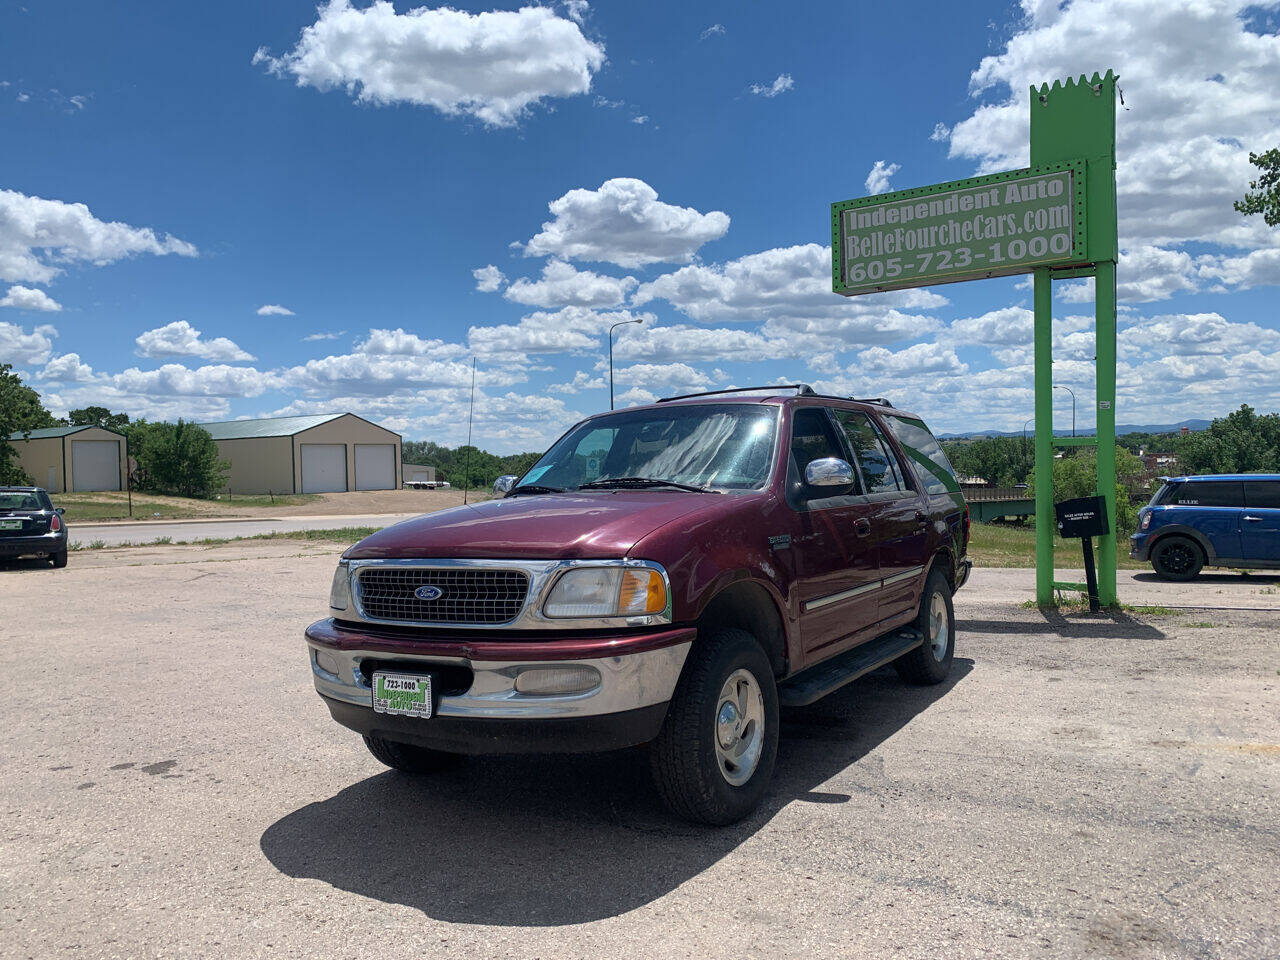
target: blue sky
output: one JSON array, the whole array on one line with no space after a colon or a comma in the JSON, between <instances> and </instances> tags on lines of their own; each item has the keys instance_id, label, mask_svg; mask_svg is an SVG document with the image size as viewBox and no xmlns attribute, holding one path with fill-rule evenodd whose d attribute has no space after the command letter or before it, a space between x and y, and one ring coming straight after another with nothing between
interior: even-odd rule
<instances>
[{"instance_id":1,"label":"blue sky","mask_svg":"<svg viewBox=\"0 0 1280 960\"><path fill-rule=\"evenodd\" d=\"M213 419L350 409L418 439L461 442L471 358L478 364L477 440L494 451L540 448L578 417L608 406L604 331L618 319L644 319L619 330L614 359L620 403L681 391L802 378L832 392L884 395L927 416L938 431L1020 427L1031 412L1030 290L1016 277L846 300L829 293L829 202L1024 164L1027 83L1113 67L1120 75L1121 298L1120 422L1158 422L1222 414L1244 402L1280 408L1280 233L1230 210L1251 177L1246 152L1279 145L1277 5L1136 1L967 5L961 17L953 4L563 3L527 8L466 4L450 10L359 2L326 4L0 4L0 322L0 361L12 362L58 412L94 402L145 417ZM1092 423L1092 301L1087 283L1058 284L1055 375L1081 398L1080 423ZM1069 425L1070 403L1063 391L1057 425Z\"/></svg>"}]
</instances>

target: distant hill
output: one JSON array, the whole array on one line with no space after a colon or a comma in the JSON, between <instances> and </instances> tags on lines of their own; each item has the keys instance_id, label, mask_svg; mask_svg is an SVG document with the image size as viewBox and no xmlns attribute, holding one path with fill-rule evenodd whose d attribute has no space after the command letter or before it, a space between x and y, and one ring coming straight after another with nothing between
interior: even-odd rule
<instances>
[{"instance_id":1,"label":"distant hill","mask_svg":"<svg viewBox=\"0 0 1280 960\"><path fill-rule=\"evenodd\" d=\"M1172 433L1180 433L1184 426L1191 431L1202 431L1210 426L1211 421L1203 419L1189 419L1173 424L1141 425L1124 424L1116 426L1116 432L1118 436L1134 433L1149 433L1153 434ZM946 433L938 435L940 439L960 439L981 437L1010 436L1022 436L1022 430L1011 431L984 430L959 433ZM1076 434L1082 436L1093 436L1097 430L1091 428L1079 428ZM1056 436L1071 436L1071 430L1058 429L1054 431ZM1028 436L1033 431L1028 428Z\"/></svg>"}]
</instances>

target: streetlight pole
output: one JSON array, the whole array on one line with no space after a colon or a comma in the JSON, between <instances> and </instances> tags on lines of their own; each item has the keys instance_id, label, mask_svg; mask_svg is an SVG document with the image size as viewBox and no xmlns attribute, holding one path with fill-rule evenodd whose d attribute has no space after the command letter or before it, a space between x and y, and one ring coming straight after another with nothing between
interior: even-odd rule
<instances>
[{"instance_id":1,"label":"streetlight pole","mask_svg":"<svg viewBox=\"0 0 1280 960\"><path fill-rule=\"evenodd\" d=\"M1054 384L1055 388L1066 390L1071 396L1072 400L1072 437L1076 437L1076 398L1074 392L1067 386L1058 384Z\"/></svg>"},{"instance_id":2,"label":"streetlight pole","mask_svg":"<svg viewBox=\"0 0 1280 960\"><path fill-rule=\"evenodd\" d=\"M610 388L610 409L614 410L614 391L613 368L613 332L616 327L633 323L638 324L643 323L643 318L630 319L632 320L621 321L612 325L609 329L609 366Z\"/></svg>"}]
</instances>

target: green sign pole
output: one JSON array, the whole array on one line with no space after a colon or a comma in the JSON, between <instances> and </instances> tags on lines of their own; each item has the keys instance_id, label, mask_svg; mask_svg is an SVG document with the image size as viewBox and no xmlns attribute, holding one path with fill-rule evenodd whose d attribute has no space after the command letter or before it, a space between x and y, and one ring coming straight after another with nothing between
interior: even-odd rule
<instances>
[{"instance_id":1,"label":"green sign pole","mask_svg":"<svg viewBox=\"0 0 1280 960\"><path fill-rule=\"evenodd\" d=\"M1115 177L1115 115L1116 77L1110 72L1031 88L1030 167L831 204L833 292L848 296L1031 272L1034 295L1035 470L1037 602L1051 606L1056 589L1083 590L1083 584L1055 581L1053 556L1055 521L1052 477L1055 446L1097 446L1097 493L1105 499L1111 533L1098 539L1099 600L1108 606L1116 604L1116 496L1115 471L1116 317L1115 269L1118 252ZM1093 276L1096 284L1096 437L1055 439L1053 432L1052 280Z\"/></svg>"},{"instance_id":2,"label":"green sign pole","mask_svg":"<svg viewBox=\"0 0 1280 960\"><path fill-rule=\"evenodd\" d=\"M1051 279L1091 276L1095 277L1096 411L1097 493L1106 500L1111 532L1098 540L1099 599L1104 606L1117 603L1116 570L1115 396L1116 392L1116 316L1115 271L1118 249L1115 177L1115 126L1116 78L1110 69L1104 76L1081 77L1030 88L1030 158L1033 166L1083 158L1085 169L1086 265L1058 270L1038 269L1034 277L1036 458L1037 603L1052 605L1054 588L1078 589L1079 585L1054 581L1053 552L1054 515L1052 489L1053 447L1069 445L1053 437L1051 332L1052 318ZM1075 438L1073 445L1087 445L1086 438Z\"/></svg>"}]
</instances>

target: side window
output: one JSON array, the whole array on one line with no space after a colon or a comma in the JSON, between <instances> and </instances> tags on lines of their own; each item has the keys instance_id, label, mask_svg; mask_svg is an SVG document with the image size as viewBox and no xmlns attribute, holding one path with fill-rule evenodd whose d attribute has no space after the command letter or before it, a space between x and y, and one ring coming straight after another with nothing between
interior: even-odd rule
<instances>
[{"instance_id":1,"label":"side window","mask_svg":"<svg viewBox=\"0 0 1280 960\"><path fill-rule=\"evenodd\" d=\"M1245 481L1244 487L1245 506L1262 509L1280 509L1280 480L1258 480L1254 481Z\"/></svg>"},{"instance_id":2,"label":"side window","mask_svg":"<svg viewBox=\"0 0 1280 960\"><path fill-rule=\"evenodd\" d=\"M802 407L794 410L790 454L799 476L803 479L806 466L814 460L830 457L844 458L845 453L835 434L825 408L817 407Z\"/></svg>"},{"instance_id":3,"label":"side window","mask_svg":"<svg viewBox=\"0 0 1280 960\"><path fill-rule=\"evenodd\" d=\"M839 410L836 415L844 430L850 446L857 458L868 493L896 492L906 489L896 460L880 432L865 413Z\"/></svg>"},{"instance_id":4,"label":"side window","mask_svg":"<svg viewBox=\"0 0 1280 960\"><path fill-rule=\"evenodd\" d=\"M895 416L885 416L886 422L915 468L917 474L929 494L958 492L960 488L953 469L940 445L921 421Z\"/></svg>"},{"instance_id":5,"label":"side window","mask_svg":"<svg viewBox=\"0 0 1280 960\"><path fill-rule=\"evenodd\" d=\"M1181 484L1172 496L1166 502L1172 505L1226 507L1240 507L1244 505L1243 484L1237 481L1189 481Z\"/></svg>"}]
</instances>

